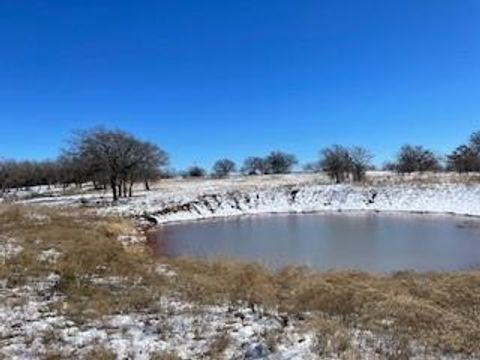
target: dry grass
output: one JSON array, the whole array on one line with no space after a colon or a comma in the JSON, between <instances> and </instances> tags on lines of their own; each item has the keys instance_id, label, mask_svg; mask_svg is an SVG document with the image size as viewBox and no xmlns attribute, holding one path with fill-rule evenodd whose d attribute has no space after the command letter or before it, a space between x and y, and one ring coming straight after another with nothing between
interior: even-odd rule
<instances>
[{"instance_id":1,"label":"dry grass","mask_svg":"<svg viewBox=\"0 0 480 360\"><path fill-rule=\"evenodd\" d=\"M223 358L223 354L230 344L231 340L228 334L226 333L222 333L217 337L216 337L210 345L208 350L205 356L210 359L221 359Z\"/></svg>"},{"instance_id":2,"label":"dry grass","mask_svg":"<svg viewBox=\"0 0 480 360\"><path fill-rule=\"evenodd\" d=\"M311 321L309 325L316 333L315 351L317 355L324 356L332 354L342 354L350 349L351 338L348 330L344 325L337 320L335 320L323 317L318 317Z\"/></svg>"},{"instance_id":3,"label":"dry grass","mask_svg":"<svg viewBox=\"0 0 480 360\"><path fill-rule=\"evenodd\" d=\"M110 350L100 346L97 346L97 347L89 351L84 358L86 359L84 360L115 360L116 358L115 354Z\"/></svg>"},{"instance_id":4,"label":"dry grass","mask_svg":"<svg viewBox=\"0 0 480 360\"><path fill-rule=\"evenodd\" d=\"M344 358L355 358L355 351L351 346L351 329L358 328L370 331L387 340L394 351L384 356L393 359L408 358L413 344L425 344L430 352L480 354L480 271L422 274L410 272L403 272L390 275L378 275L355 272L316 273L303 268L293 267L277 272L272 272L258 264L241 264L231 261L196 261L187 259L163 260L178 273L172 280L155 273L155 262L146 247L124 248L116 239L119 235L133 231L129 222L118 218L99 218L85 211L77 210L62 213L57 210L16 206L0 206L0 234L16 239L24 249L20 254L0 263L0 277L7 280L7 286L15 287L33 278L41 278L53 272L61 276L55 290L65 297L56 309L79 322L104 315L137 311L158 311L157 301L162 293L174 293L194 303L205 304L229 302L233 304L244 303L256 311L278 310L290 314L293 318L308 315L305 325L319 334L316 350L319 354L332 352L341 353ZM62 254L56 262L40 261L39 253L54 248ZM221 354L228 345L228 336L218 338L211 350L213 354ZM272 334L269 346L275 347L275 338ZM114 279L100 283L95 279ZM160 353L158 358L169 358Z\"/></svg>"},{"instance_id":5,"label":"dry grass","mask_svg":"<svg viewBox=\"0 0 480 360\"><path fill-rule=\"evenodd\" d=\"M174 354L170 353L158 353L153 355L152 355L150 360L179 360L180 358Z\"/></svg>"},{"instance_id":6,"label":"dry grass","mask_svg":"<svg viewBox=\"0 0 480 360\"><path fill-rule=\"evenodd\" d=\"M400 174L392 173L385 173L379 176L372 176L367 174L367 178L365 182L366 185L395 185L406 184L422 185L439 184L453 184L476 185L480 184L480 173L461 173L463 174L452 172L425 172L423 173Z\"/></svg>"},{"instance_id":7,"label":"dry grass","mask_svg":"<svg viewBox=\"0 0 480 360\"><path fill-rule=\"evenodd\" d=\"M228 301L235 303L239 301L251 304L259 304L272 307L277 305L276 286L274 274L269 272L267 269L258 264L240 264L230 260L212 261L198 261L185 258L183 259L172 260L172 264L180 273L180 279L175 284L177 291L185 296L188 300L201 303L223 302Z\"/></svg>"},{"instance_id":8,"label":"dry grass","mask_svg":"<svg viewBox=\"0 0 480 360\"><path fill-rule=\"evenodd\" d=\"M378 275L355 272L316 273L300 268L288 268L275 274L258 265L240 264L225 261L213 262L201 262L182 259L171 262L181 276L177 285L188 298L203 302L220 301L245 302L251 305L261 305L264 309L275 308L291 314L314 313L313 319L324 319L320 322L311 322L317 325L320 333L329 335L334 351L343 352L348 351L346 329L357 327L371 331L386 338L401 339L396 345L404 349L398 353L406 353L410 342L420 341L434 350L449 353L480 354L480 271L422 274L411 272L404 272L391 275ZM326 324L336 329L324 332Z\"/></svg>"},{"instance_id":9,"label":"dry grass","mask_svg":"<svg viewBox=\"0 0 480 360\"><path fill-rule=\"evenodd\" d=\"M99 219L91 214L77 210L66 213L46 208L31 208L16 206L0 209L0 232L17 240L24 249L19 255L6 260L0 267L0 275L7 280L7 286L12 287L20 285L33 278L41 278L53 273L58 274L60 279L54 290L67 297L58 307L70 314L85 317L95 317L105 314L126 312L151 308L152 304L160 295L163 283L162 278L154 272L154 262L146 248L124 248L116 239L119 235L133 230L127 221L117 218ZM56 262L42 261L39 257L42 251L54 249L61 254ZM100 281L103 279L111 279L111 281Z\"/></svg>"}]
</instances>

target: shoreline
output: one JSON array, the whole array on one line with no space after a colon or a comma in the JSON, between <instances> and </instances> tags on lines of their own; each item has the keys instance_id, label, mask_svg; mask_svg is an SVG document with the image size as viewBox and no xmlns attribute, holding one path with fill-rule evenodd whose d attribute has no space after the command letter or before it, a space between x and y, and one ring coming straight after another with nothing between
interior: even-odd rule
<instances>
[{"instance_id":1,"label":"shoreline","mask_svg":"<svg viewBox=\"0 0 480 360\"><path fill-rule=\"evenodd\" d=\"M478 221L480 225L480 215L476 214L463 213L445 212L419 211L399 210L395 211L391 210L375 210L353 209L344 210L341 209L337 210L322 210L300 211L287 211L269 212L249 213L234 215L221 215L213 217L209 217L190 219L165 221L156 224L144 225L145 217L140 216L144 221L139 222L139 226L147 232L159 227L209 222L230 221L240 220L244 218L255 217L285 216L296 215L310 215L329 216L333 215L358 216L368 216L375 215L382 216L403 217L416 216L420 217L425 216L433 218L450 218Z\"/></svg>"},{"instance_id":2,"label":"shoreline","mask_svg":"<svg viewBox=\"0 0 480 360\"><path fill-rule=\"evenodd\" d=\"M98 214L107 216L114 215L130 218L147 218L159 224L203 219L228 217L240 215L353 211L428 213L453 214L463 216L480 217L480 183L451 173L431 174L420 177L408 177L386 173L374 173L365 184L330 184L322 175L302 174L216 179L177 179L163 180L152 185L152 191L146 191L137 187L133 197L120 199L113 203L108 192L94 191L86 186L78 193L60 193L57 188L47 192L35 189L14 203L37 205L52 207L74 207L90 209Z\"/></svg>"}]
</instances>

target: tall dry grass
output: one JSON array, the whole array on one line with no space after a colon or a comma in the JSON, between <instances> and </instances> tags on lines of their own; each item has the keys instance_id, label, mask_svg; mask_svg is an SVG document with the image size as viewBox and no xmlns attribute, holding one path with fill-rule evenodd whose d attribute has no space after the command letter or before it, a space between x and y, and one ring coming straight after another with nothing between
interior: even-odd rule
<instances>
[{"instance_id":1,"label":"tall dry grass","mask_svg":"<svg viewBox=\"0 0 480 360\"><path fill-rule=\"evenodd\" d=\"M413 343L418 342L424 343L432 350L447 353L480 354L480 271L441 273L427 273L401 272L390 275L371 274L359 272L335 272L317 273L304 268L290 267L278 272L272 272L260 265L241 264L230 261L196 261L182 259L170 261L180 275L176 287L189 299L206 303L227 301L244 302L252 306L257 305L267 309L276 309L291 315L309 314L311 324L321 324L318 329L324 331L325 324L332 321L337 329L361 328L391 339L403 339Z\"/></svg>"},{"instance_id":2,"label":"tall dry grass","mask_svg":"<svg viewBox=\"0 0 480 360\"><path fill-rule=\"evenodd\" d=\"M33 279L43 279L50 274L56 274L60 279L53 290L66 297L58 305L59 310L81 317L97 317L101 315L149 309L158 300L162 292L163 277L155 273L154 261L146 247L126 248L116 239L119 235L134 231L130 222L120 218L100 218L90 213L80 210L59 211L58 209L16 206L0 208L0 232L16 240L23 249L17 256L6 259L0 267L0 276L7 280L7 286L12 287L19 286ZM42 260L41 253L53 249L60 254L55 261Z\"/></svg>"}]
</instances>

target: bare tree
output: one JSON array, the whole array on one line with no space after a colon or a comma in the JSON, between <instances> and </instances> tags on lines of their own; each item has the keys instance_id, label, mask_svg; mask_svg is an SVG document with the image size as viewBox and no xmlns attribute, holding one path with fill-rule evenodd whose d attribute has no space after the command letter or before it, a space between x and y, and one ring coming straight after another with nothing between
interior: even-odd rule
<instances>
[{"instance_id":1,"label":"bare tree","mask_svg":"<svg viewBox=\"0 0 480 360\"><path fill-rule=\"evenodd\" d=\"M400 150L395 165L396 170L401 173L419 172L430 171L437 171L441 170L441 165L439 160L437 156L431 151L420 146L404 145Z\"/></svg>"},{"instance_id":2,"label":"bare tree","mask_svg":"<svg viewBox=\"0 0 480 360\"><path fill-rule=\"evenodd\" d=\"M105 188L108 182L106 170L99 166L90 162L86 159L72 153L71 154L64 152L57 160L59 168L58 173L58 180L65 188L74 183L77 187L81 187L85 182L92 181L97 189L101 183Z\"/></svg>"},{"instance_id":3,"label":"bare tree","mask_svg":"<svg viewBox=\"0 0 480 360\"><path fill-rule=\"evenodd\" d=\"M320 151L320 158L319 165L328 175L332 179L337 183L343 182L348 178L351 167L351 160L350 155L348 149L340 145L334 145Z\"/></svg>"},{"instance_id":4,"label":"bare tree","mask_svg":"<svg viewBox=\"0 0 480 360\"><path fill-rule=\"evenodd\" d=\"M215 177L220 178L228 176L228 175L236 170L236 166L234 162L232 160L228 159L221 159L217 161L216 161L213 167L212 175Z\"/></svg>"},{"instance_id":5,"label":"bare tree","mask_svg":"<svg viewBox=\"0 0 480 360\"><path fill-rule=\"evenodd\" d=\"M8 162L5 160L0 160L0 192L3 194L9 186L9 179L11 175L10 172L10 168Z\"/></svg>"},{"instance_id":6,"label":"bare tree","mask_svg":"<svg viewBox=\"0 0 480 360\"><path fill-rule=\"evenodd\" d=\"M472 133L469 140L469 147L475 154L479 155L480 153L480 131L475 131L477 132Z\"/></svg>"},{"instance_id":7,"label":"bare tree","mask_svg":"<svg viewBox=\"0 0 480 360\"><path fill-rule=\"evenodd\" d=\"M264 159L260 157L248 157L244 162L241 170L243 174L248 175L259 175L266 174L268 169L267 165Z\"/></svg>"},{"instance_id":8,"label":"bare tree","mask_svg":"<svg viewBox=\"0 0 480 360\"><path fill-rule=\"evenodd\" d=\"M353 181L357 182L365 180L366 172L368 169L372 167L371 160L373 159L373 155L366 149L358 146L354 146L348 150L349 154L351 171L353 179Z\"/></svg>"},{"instance_id":9,"label":"bare tree","mask_svg":"<svg viewBox=\"0 0 480 360\"><path fill-rule=\"evenodd\" d=\"M150 181L158 178L162 175L160 169L165 166L169 164L169 157L167 153L154 144L149 142L143 142L139 144L138 153L138 166L140 174L145 186L145 190L150 190L149 180Z\"/></svg>"},{"instance_id":10,"label":"bare tree","mask_svg":"<svg viewBox=\"0 0 480 360\"><path fill-rule=\"evenodd\" d=\"M45 185L49 187L57 182L58 182L58 166L56 162L48 160L42 161L23 161L19 162L12 160L4 160L0 162L0 189L2 193L8 188L28 188L32 186Z\"/></svg>"},{"instance_id":11,"label":"bare tree","mask_svg":"<svg viewBox=\"0 0 480 360\"><path fill-rule=\"evenodd\" d=\"M103 169L108 179L114 202L122 195L122 181L124 180L126 169L129 165L131 154L134 150L134 140L132 136L120 130L107 130L99 128L92 130L84 131L77 133L68 152L73 156L77 158L88 167L88 170Z\"/></svg>"},{"instance_id":12,"label":"bare tree","mask_svg":"<svg viewBox=\"0 0 480 360\"><path fill-rule=\"evenodd\" d=\"M153 144L142 142L122 130L109 130L98 128L91 130L78 132L74 138L66 154L74 162L82 164L83 171L86 177L91 179L102 178L109 184L114 201L123 196L131 196L133 183L140 178L144 181L148 180L159 166L165 164L168 159L167 155Z\"/></svg>"},{"instance_id":13,"label":"bare tree","mask_svg":"<svg viewBox=\"0 0 480 360\"><path fill-rule=\"evenodd\" d=\"M297 163L296 157L292 154L285 153L280 151L272 151L264 160L266 168L266 172L270 174L285 174L291 172L292 167Z\"/></svg>"},{"instance_id":14,"label":"bare tree","mask_svg":"<svg viewBox=\"0 0 480 360\"><path fill-rule=\"evenodd\" d=\"M471 134L468 145L462 145L456 148L451 154L447 156L447 169L459 172L465 172L480 171L480 130Z\"/></svg>"},{"instance_id":15,"label":"bare tree","mask_svg":"<svg viewBox=\"0 0 480 360\"><path fill-rule=\"evenodd\" d=\"M480 158L479 154L475 152L472 148L466 145L461 145L454 150L451 154L447 156L447 169L461 173L466 172L480 171Z\"/></svg>"},{"instance_id":16,"label":"bare tree","mask_svg":"<svg viewBox=\"0 0 480 360\"><path fill-rule=\"evenodd\" d=\"M0 189L2 193L8 188L27 188L38 185L45 185L49 187L60 183L65 187L74 184L79 187L88 182L92 182L96 189L111 187L114 200L122 196L132 196L132 189L134 182L143 181L147 190L149 187L149 181L157 178L161 175L160 168L168 163L168 155L156 145L148 142L142 142L126 132L119 130L108 130L99 128L74 133L68 148L54 161L47 160L43 161L0 161Z\"/></svg>"}]
</instances>

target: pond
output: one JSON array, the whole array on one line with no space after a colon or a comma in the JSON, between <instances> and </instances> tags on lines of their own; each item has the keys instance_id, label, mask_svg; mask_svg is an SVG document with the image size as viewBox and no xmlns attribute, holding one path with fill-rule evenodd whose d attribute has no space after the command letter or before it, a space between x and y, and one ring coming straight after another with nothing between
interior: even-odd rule
<instances>
[{"instance_id":1,"label":"pond","mask_svg":"<svg viewBox=\"0 0 480 360\"><path fill-rule=\"evenodd\" d=\"M150 237L157 252L169 256L190 256L200 258L228 258L243 261L257 261L274 268L278 268L288 265L305 265L317 270L356 270L386 272L401 270L436 271L464 270L478 267L480 263L480 221L466 217L422 215L350 214L340 213L322 214L295 214L242 217L231 219L172 224L159 227Z\"/></svg>"}]
</instances>

